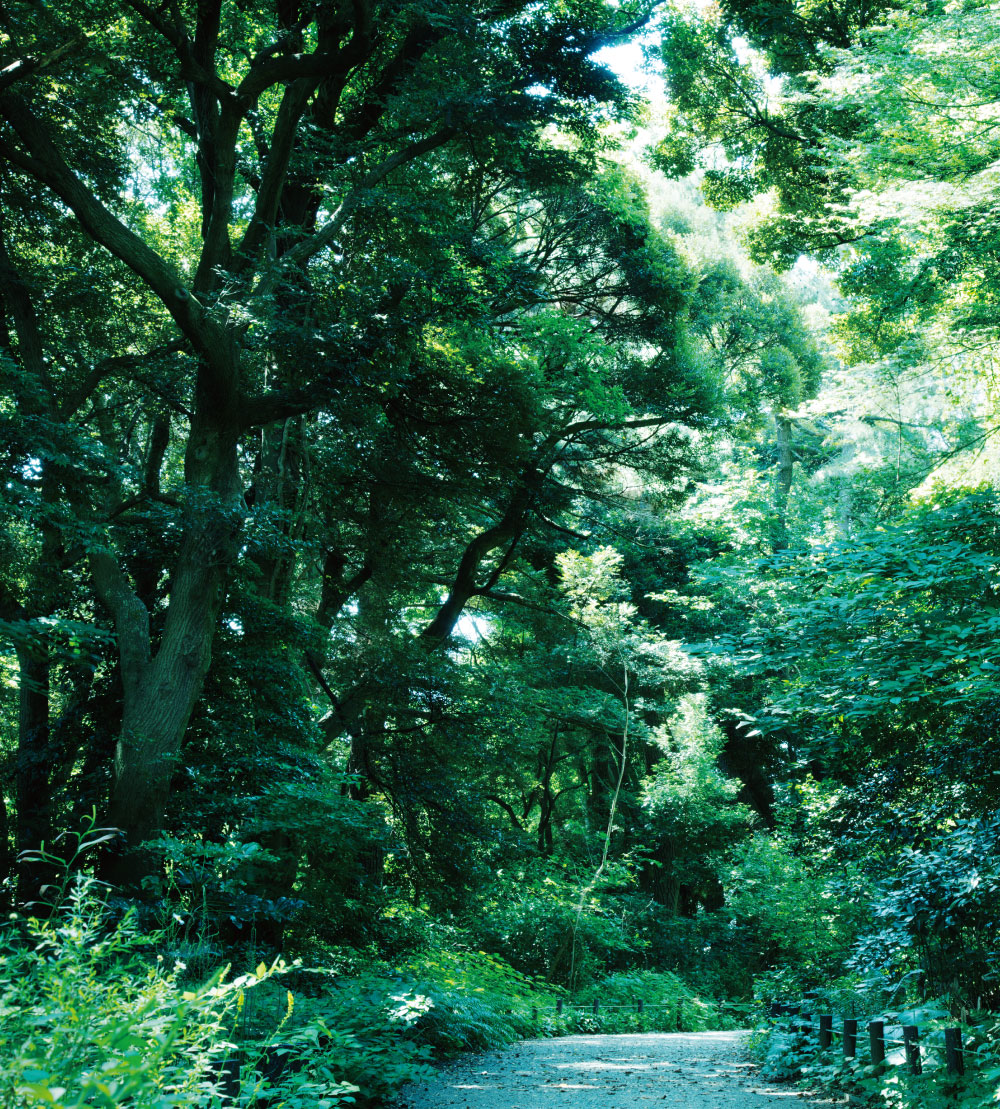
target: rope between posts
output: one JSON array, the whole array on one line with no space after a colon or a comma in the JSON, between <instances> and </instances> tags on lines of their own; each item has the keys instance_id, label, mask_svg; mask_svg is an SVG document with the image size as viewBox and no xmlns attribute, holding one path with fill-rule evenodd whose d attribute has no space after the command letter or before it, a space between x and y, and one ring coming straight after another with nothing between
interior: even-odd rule
<instances>
[{"instance_id":1,"label":"rope between posts","mask_svg":"<svg viewBox=\"0 0 1000 1109\"><path fill-rule=\"evenodd\" d=\"M932 1050L939 1053L947 1053L948 1045L944 1041L919 1039L913 1045L923 1052ZM997 1052L984 1052L981 1047L973 1048L965 1046L963 1041L961 1048L964 1055L976 1057L993 1061L997 1061ZM885 1046L906 1047L908 1041L882 1036L882 1042ZM835 1028L830 1028L827 1034L844 1039L844 1032ZM858 1036L862 1031L859 1027Z\"/></svg>"},{"instance_id":2,"label":"rope between posts","mask_svg":"<svg viewBox=\"0 0 1000 1109\"><path fill-rule=\"evenodd\" d=\"M656 1002L643 1000L643 1009L673 1009L679 1005L685 1007L693 1002L683 1000L678 1002ZM598 1001L600 1011L612 1009L634 1009L638 1003L638 998L636 1001L608 1002ZM594 1003L590 1001L586 1002L563 1000L563 1009L580 1009L591 1011ZM544 1004L520 1006L516 1011L529 1012L536 1008L540 1010L554 1008L557 1003L548 1002ZM748 1012L753 1006L725 1005L716 1005L720 1009L729 1009L735 1012Z\"/></svg>"},{"instance_id":3,"label":"rope between posts","mask_svg":"<svg viewBox=\"0 0 1000 1109\"><path fill-rule=\"evenodd\" d=\"M883 1035L879 1036L883 1050L891 1047L907 1049L908 1058L912 1051L914 1063L930 1052L949 1058L949 1050L956 1050L962 1059L971 1058L995 1064L1000 1056L997 1046L983 1045L972 1047L965 1045L966 1038L974 1034L974 1029L965 1029L961 1025L951 1026L958 1033L955 1045L949 1045L947 1039L919 1039L919 1026L913 1025L918 1035L912 1040L903 1040ZM771 1014L775 1018L783 1016L789 1019L793 1031L797 1031L800 1035L814 1032L813 1013L799 1014L794 1011ZM832 1026L832 1016L830 1025L824 1027L821 1022L819 1030L821 1036L838 1037L843 1041L847 1037L856 1043L862 1031L860 1027L849 1033L844 1028L838 1029ZM850 1018L860 1024L862 1019ZM796 1017L802 1022L796 1025Z\"/></svg>"}]
</instances>

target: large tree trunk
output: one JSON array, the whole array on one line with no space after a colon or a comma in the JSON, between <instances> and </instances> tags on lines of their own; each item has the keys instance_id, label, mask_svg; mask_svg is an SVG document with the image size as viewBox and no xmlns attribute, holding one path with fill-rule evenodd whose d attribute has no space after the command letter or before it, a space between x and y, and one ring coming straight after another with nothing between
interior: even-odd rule
<instances>
[{"instance_id":1,"label":"large tree trunk","mask_svg":"<svg viewBox=\"0 0 1000 1109\"><path fill-rule=\"evenodd\" d=\"M52 841L50 768L51 758L49 691L51 661L48 646L41 637L38 642L23 642L16 648L19 670L19 705L18 748L15 766L15 837L17 854L35 850ZM44 354L44 343L32 299L32 291L8 253L4 228L0 223L0 345L20 369L11 379L19 412L28 419L53 420L58 418ZM8 617L28 621L52 613L53 576L59 545L58 531L47 520L40 526L41 544L33 571L20 599L5 597L4 609ZM52 872L38 861L18 866L18 896L21 901L35 901ZM41 461L42 502L51 507L59 503L62 491L52 462Z\"/></svg>"},{"instance_id":2,"label":"large tree trunk","mask_svg":"<svg viewBox=\"0 0 1000 1109\"><path fill-rule=\"evenodd\" d=\"M185 534L171 580L167 612L156 652L152 653L149 613L113 555L106 548L90 553L96 590L115 618L123 686L122 725L115 752L109 819L127 836L127 850L111 868L114 881L132 885L149 862L136 849L159 831L189 718L203 687L222 604L226 572L236 554L236 541L242 517L238 475L236 422L196 415L187 451L185 473L190 492L185 511Z\"/></svg>"},{"instance_id":3,"label":"large tree trunk","mask_svg":"<svg viewBox=\"0 0 1000 1109\"><path fill-rule=\"evenodd\" d=\"M672 916L680 916L681 906L681 883L676 874L676 845L672 838L664 837L658 844L648 864L643 867L640 880L642 889L647 892L657 904L661 906Z\"/></svg>"}]
</instances>

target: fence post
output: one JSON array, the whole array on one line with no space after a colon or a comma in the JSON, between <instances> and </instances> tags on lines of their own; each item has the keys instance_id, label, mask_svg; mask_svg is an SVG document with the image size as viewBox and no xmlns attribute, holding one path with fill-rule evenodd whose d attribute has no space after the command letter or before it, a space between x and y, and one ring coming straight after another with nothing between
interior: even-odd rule
<instances>
[{"instance_id":1,"label":"fence post","mask_svg":"<svg viewBox=\"0 0 1000 1109\"><path fill-rule=\"evenodd\" d=\"M637 1010L638 1015L642 1016L644 1008L644 1003L643 999L639 998L636 1002Z\"/></svg>"},{"instance_id":2,"label":"fence post","mask_svg":"<svg viewBox=\"0 0 1000 1109\"><path fill-rule=\"evenodd\" d=\"M599 1009L599 1002L596 998L592 1004L592 1011L595 1016L598 1015Z\"/></svg>"},{"instance_id":3,"label":"fence post","mask_svg":"<svg viewBox=\"0 0 1000 1109\"><path fill-rule=\"evenodd\" d=\"M870 1049L872 1064L877 1066L884 1063L885 1059L884 1021L879 1020L870 1021L868 1026Z\"/></svg>"},{"instance_id":4,"label":"fence post","mask_svg":"<svg viewBox=\"0 0 1000 1109\"><path fill-rule=\"evenodd\" d=\"M844 1020L843 1029L843 1050L844 1058L855 1058L857 1053L856 1046L857 1040L858 1020L849 1018Z\"/></svg>"},{"instance_id":5,"label":"fence post","mask_svg":"<svg viewBox=\"0 0 1000 1109\"><path fill-rule=\"evenodd\" d=\"M832 1014L821 1014L819 1018L819 1045L820 1049L826 1049L831 1046L832 1038L832 1025L833 1019Z\"/></svg>"},{"instance_id":6,"label":"fence post","mask_svg":"<svg viewBox=\"0 0 1000 1109\"><path fill-rule=\"evenodd\" d=\"M916 1075L922 1073L922 1068L920 1052L918 1026L903 1026L902 1031L906 1058L911 1074Z\"/></svg>"},{"instance_id":7,"label":"fence post","mask_svg":"<svg viewBox=\"0 0 1000 1109\"><path fill-rule=\"evenodd\" d=\"M944 1030L947 1070L948 1074L961 1075L965 1074L963 1046L961 1030L957 1027L951 1027Z\"/></svg>"},{"instance_id":8,"label":"fence post","mask_svg":"<svg viewBox=\"0 0 1000 1109\"><path fill-rule=\"evenodd\" d=\"M564 1003L562 998L556 1000L556 1013L561 1016L563 1011L563 1007Z\"/></svg>"}]
</instances>

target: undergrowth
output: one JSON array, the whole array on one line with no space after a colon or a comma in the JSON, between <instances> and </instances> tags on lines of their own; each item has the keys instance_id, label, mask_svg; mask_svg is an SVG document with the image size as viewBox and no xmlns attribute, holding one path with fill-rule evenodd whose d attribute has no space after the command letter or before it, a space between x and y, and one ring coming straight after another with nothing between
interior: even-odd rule
<instances>
[{"instance_id":1,"label":"undergrowth","mask_svg":"<svg viewBox=\"0 0 1000 1109\"><path fill-rule=\"evenodd\" d=\"M947 1008L933 1002L904 1011L880 1012L887 1046L885 1063L873 1065L867 1044L866 1019L860 1012L856 1057L844 1058L842 1042L835 1033L831 1047L820 1050L815 1017L807 1027L795 1016L775 1020L752 1036L749 1047L761 1063L761 1075L774 1081L798 1083L810 1089L840 1097L849 1096L852 1104L893 1109L980 1109L1000 1102L1000 1026L993 1020L963 1028L966 1074L948 1075L942 1044L944 1028L957 1024ZM903 1023L919 1026L922 1045L920 1074L911 1074L901 1044Z\"/></svg>"},{"instance_id":2,"label":"undergrowth","mask_svg":"<svg viewBox=\"0 0 1000 1109\"><path fill-rule=\"evenodd\" d=\"M222 1104L224 1069L235 1068L241 1083L238 1105L320 1109L379 1105L405 1083L432 1077L431 1060L456 1052L500 1047L522 1037L585 1033L717 1028L727 1019L668 972L617 973L571 998L565 990L519 972L498 957L479 951L425 951L395 966L383 963L306 968L279 962L233 978L226 967L196 983L181 960L170 962L156 952L171 949L168 935L140 932L133 912L115 920L106 903L102 885L78 875L47 919L13 918L0 939L0 1104L6 1109L52 1106L64 1109L95 1105L153 1109ZM283 1054L296 1062L276 1075L273 1060Z\"/></svg>"}]
</instances>

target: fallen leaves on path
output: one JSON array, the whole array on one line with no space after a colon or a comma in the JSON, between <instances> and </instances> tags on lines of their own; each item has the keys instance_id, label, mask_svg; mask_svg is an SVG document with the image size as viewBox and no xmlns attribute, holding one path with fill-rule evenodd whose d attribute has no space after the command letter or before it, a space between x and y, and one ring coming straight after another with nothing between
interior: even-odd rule
<instances>
[{"instance_id":1,"label":"fallen leaves on path","mask_svg":"<svg viewBox=\"0 0 1000 1109\"><path fill-rule=\"evenodd\" d=\"M774 1087L761 1082L741 1047L743 1032L711 1032L581 1036L524 1041L507 1050L465 1057L442 1069L438 1082L405 1089L397 1109L627 1109L639 1102L668 1102L672 1109L788 1109L826 1104L808 1099L794 1087Z\"/></svg>"}]
</instances>

